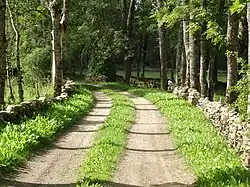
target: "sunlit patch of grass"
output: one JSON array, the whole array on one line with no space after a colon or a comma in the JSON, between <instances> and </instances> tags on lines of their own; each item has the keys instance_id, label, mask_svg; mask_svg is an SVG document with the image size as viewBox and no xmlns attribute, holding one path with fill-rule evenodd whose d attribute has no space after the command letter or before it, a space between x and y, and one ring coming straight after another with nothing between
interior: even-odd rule
<instances>
[{"instance_id":1,"label":"sunlit patch of grass","mask_svg":"<svg viewBox=\"0 0 250 187\"><path fill-rule=\"evenodd\" d=\"M187 160L197 177L197 186L206 186L217 187L228 186L237 187L250 186L250 176L249 171L246 170L243 165L240 156L235 151L227 146L225 140L218 132L211 123L211 122L206 119L202 111L188 103L187 101L177 98L173 95L159 90L141 89L132 89L131 92L137 94L135 95L143 96L156 104L162 113L167 118L171 133L175 143Z\"/></svg>"},{"instance_id":2,"label":"sunlit patch of grass","mask_svg":"<svg viewBox=\"0 0 250 187\"><path fill-rule=\"evenodd\" d=\"M50 142L56 138L64 128L71 127L78 118L83 116L87 114L91 107L94 101L94 98L91 92L85 89L80 88L75 95L71 98L62 102L58 102L53 104L45 111L41 112L33 119L27 120L19 124L10 124L5 127L0 133L0 172L8 171L18 166L24 162L28 157L34 148L45 143Z\"/></svg>"},{"instance_id":3,"label":"sunlit patch of grass","mask_svg":"<svg viewBox=\"0 0 250 187\"><path fill-rule=\"evenodd\" d=\"M112 100L112 107L109 115L105 122L103 127L96 136L94 140L94 145L87 154L86 158L83 162L82 166L79 172L79 186L102 186L104 182L110 180L118 162L120 157L123 152L125 143L126 143L127 132L126 130L132 125L135 115L135 110L134 105L130 99L126 96L120 94L110 90L103 90Z\"/></svg>"}]
</instances>

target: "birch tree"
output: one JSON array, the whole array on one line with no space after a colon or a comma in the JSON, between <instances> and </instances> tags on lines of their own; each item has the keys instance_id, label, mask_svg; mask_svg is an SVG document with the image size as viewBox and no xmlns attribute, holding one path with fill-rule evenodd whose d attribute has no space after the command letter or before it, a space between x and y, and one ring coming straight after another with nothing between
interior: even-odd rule
<instances>
[{"instance_id":1,"label":"birch tree","mask_svg":"<svg viewBox=\"0 0 250 187\"><path fill-rule=\"evenodd\" d=\"M9 0L6 0L7 8L8 8L9 16L11 24L12 27L15 34L15 47L16 61L17 75L17 79L18 93L20 102L22 102L24 99L23 80L22 69L21 65L20 48L20 41L21 37L19 19L19 15L18 8L15 8L14 13L12 8L9 2Z\"/></svg>"},{"instance_id":2,"label":"birch tree","mask_svg":"<svg viewBox=\"0 0 250 187\"><path fill-rule=\"evenodd\" d=\"M63 83L63 38L65 30L67 24L68 14L68 8L69 4L68 0L63 0L63 2L60 1L62 0L47 0L46 3L51 15L52 27L52 33L51 31L52 37L52 80L54 91L54 96L57 96L61 94L61 91Z\"/></svg>"},{"instance_id":3,"label":"birch tree","mask_svg":"<svg viewBox=\"0 0 250 187\"><path fill-rule=\"evenodd\" d=\"M185 85L189 87L190 85L190 56L189 39L189 30L188 32L189 21L187 20L183 20L183 34L184 48L185 54L184 54L185 56L186 66L185 66L186 68ZM187 0L182 0L182 4L185 5L187 4Z\"/></svg>"},{"instance_id":4,"label":"birch tree","mask_svg":"<svg viewBox=\"0 0 250 187\"><path fill-rule=\"evenodd\" d=\"M7 47L6 43L5 26L5 16L6 6L6 2L5 0L1 0L0 3L0 109L2 104L3 105L5 100L4 96L5 90L6 72L6 47Z\"/></svg>"}]
</instances>

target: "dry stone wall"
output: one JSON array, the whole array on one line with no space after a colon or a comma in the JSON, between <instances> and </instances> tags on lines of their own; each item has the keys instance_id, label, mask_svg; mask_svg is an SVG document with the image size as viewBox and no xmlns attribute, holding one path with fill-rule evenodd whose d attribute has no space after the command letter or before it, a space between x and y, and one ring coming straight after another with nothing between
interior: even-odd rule
<instances>
[{"instance_id":1,"label":"dry stone wall","mask_svg":"<svg viewBox=\"0 0 250 187\"><path fill-rule=\"evenodd\" d=\"M248 168L250 165L250 122L243 122L240 118L238 113L234 110L233 110L227 105L221 102L212 102L207 99L209 98L201 98L200 94L197 90L180 87L174 87L173 93L179 97L187 99L189 102L198 107L203 111L206 117L212 121L214 125L218 130L226 139L229 145L233 147L240 153L241 153L244 163Z\"/></svg>"},{"instance_id":2,"label":"dry stone wall","mask_svg":"<svg viewBox=\"0 0 250 187\"><path fill-rule=\"evenodd\" d=\"M44 108L53 103L59 101L66 99L71 96L74 91L74 82L70 80L67 80L64 85L62 89L62 93L61 95L54 98L51 98L41 97L37 99L29 101L26 101L19 104L13 105L9 105L5 110L1 111L0 112L0 121L5 122L15 122L15 121L23 119L33 115L33 113L43 109Z\"/></svg>"}]
</instances>

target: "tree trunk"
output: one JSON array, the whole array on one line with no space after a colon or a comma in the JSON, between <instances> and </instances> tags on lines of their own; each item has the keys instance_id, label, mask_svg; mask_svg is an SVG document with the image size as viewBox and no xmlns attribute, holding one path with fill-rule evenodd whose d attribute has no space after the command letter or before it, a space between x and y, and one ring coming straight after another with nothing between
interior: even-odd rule
<instances>
[{"instance_id":1,"label":"tree trunk","mask_svg":"<svg viewBox=\"0 0 250 187\"><path fill-rule=\"evenodd\" d=\"M22 72L21 68L20 55L20 33L18 33L20 32L16 33L16 59L17 73L17 77L18 89L18 93L20 102L23 102L24 98L23 82Z\"/></svg>"},{"instance_id":2,"label":"tree trunk","mask_svg":"<svg viewBox=\"0 0 250 187\"><path fill-rule=\"evenodd\" d=\"M180 68L181 74L180 72L181 80L181 86L184 87L186 82L186 68L187 70L186 64L187 60L186 62L186 54L184 46L182 47L181 56L181 70Z\"/></svg>"},{"instance_id":3,"label":"tree trunk","mask_svg":"<svg viewBox=\"0 0 250 187\"><path fill-rule=\"evenodd\" d=\"M189 34L189 38L190 56L190 87L196 89L196 90L200 90L199 81L199 66L200 62L199 55L199 31L195 31L194 33L190 32ZM190 15L191 19L193 19L193 15Z\"/></svg>"},{"instance_id":4,"label":"tree trunk","mask_svg":"<svg viewBox=\"0 0 250 187\"><path fill-rule=\"evenodd\" d=\"M159 42L159 50L160 56L161 72L160 76L161 82L161 89L162 89L166 90L168 86L167 83L168 83L167 78L167 70L166 72L167 64L167 48L166 33L166 29L163 25L159 26L161 25L158 26ZM159 10L164 7L164 3L163 0L157 0L157 2L158 10Z\"/></svg>"},{"instance_id":5,"label":"tree trunk","mask_svg":"<svg viewBox=\"0 0 250 187\"><path fill-rule=\"evenodd\" d=\"M160 76L161 75L160 77L161 81L161 89L162 89L166 90L167 88L167 73L166 69L167 65L166 54L166 45L165 41L166 29L165 30L164 26L159 26L158 30L159 38L159 43L160 59L161 69L160 74L161 72Z\"/></svg>"},{"instance_id":6,"label":"tree trunk","mask_svg":"<svg viewBox=\"0 0 250 187\"><path fill-rule=\"evenodd\" d=\"M125 73L124 71L125 75L124 80L125 84L129 84L131 76L132 70L132 65L134 58L134 50L132 34L133 30L133 25L135 10L135 6L136 0L131 0L128 16L127 21L127 36L129 41L128 45L128 49L125 60Z\"/></svg>"},{"instance_id":7,"label":"tree trunk","mask_svg":"<svg viewBox=\"0 0 250 187\"><path fill-rule=\"evenodd\" d=\"M214 56L215 60L214 65L213 75L213 79L215 86L218 82L218 73L217 64L217 60L215 56ZM215 51L214 54L215 55Z\"/></svg>"},{"instance_id":8,"label":"tree trunk","mask_svg":"<svg viewBox=\"0 0 250 187\"><path fill-rule=\"evenodd\" d=\"M177 46L176 59L176 71L175 78L176 86L180 86L181 79L182 73L181 71L182 67L181 69L182 63L182 53L183 49L182 51L183 45L183 23L181 22L178 35L178 42Z\"/></svg>"},{"instance_id":9,"label":"tree trunk","mask_svg":"<svg viewBox=\"0 0 250 187\"><path fill-rule=\"evenodd\" d=\"M53 53L52 64L52 79L54 91L54 97L59 96L61 93L61 88L63 83L62 76L62 70L61 47L61 42L60 23L61 13L60 8L58 2L55 1L50 3L49 7L51 15L52 23L52 49Z\"/></svg>"},{"instance_id":10,"label":"tree trunk","mask_svg":"<svg viewBox=\"0 0 250 187\"><path fill-rule=\"evenodd\" d=\"M127 16L128 13L127 0L121 0L121 8L122 12L121 19L122 17L121 21L121 25L122 31L125 36L127 35L127 18L128 14ZM123 49L125 50L121 52L121 56L122 62L124 66L124 74L125 74L126 68L125 57L126 49ZM125 76L124 77L124 82L125 80Z\"/></svg>"},{"instance_id":11,"label":"tree trunk","mask_svg":"<svg viewBox=\"0 0 250 187\"><path fill-rule=\"evenodd\" d=\"M61 60L60 69L61 73L60 71L62 82L63 80L63 69L64 65L63 48L63 41L65 33L67 26L69 10L69 0L63 0L63 6L61 14L60 25L60 40L61 56Z\"/></svg>"},{"instance_id":12,"label":"tree trunk","mask_svg":"<svg viewBox=\"0 0 250 187\"><path fill-rule=\"evenodd\" d=\"M80 60L80 75L83 75L83 72L85 67L84 66L85 64L84 59L86 55L84 50L84 46L82 50L81 49Z\"/></svg>"},{"instance_id":13,"label":"tree trunk","mask_svg":"<svg viewBox=\"0 0 250 187\"><path fill-rule=\"evenodd\" d=\"M6 49L7 45L5 31L5 18L6 20L5 14L6 8L6 4L5 0L0 0L0 109L2 104L3 105L5 100L4 96L5 90L6 72Z\"/></svg>"},{"instance_id":14,"label":"tree trunk","mask_svg":"<svg viewBox=\"0 0 250 187\"><path fill-rule=\"evenodd\" d=\"M190 56L189 39L189 33L188 29L189 23L187 20L184 20L183 23L183 37L184 47L186 63L186 68L185 73L186 71L185 82L185 86L190 86ZM182 0L182 5L186 5L187 4L187 0Z\"/></svg>"},{"instance_id":15,"label":"tree trunk","mask_svg":"<svg viewBox=\"0 0 250 187\"><path fill-rule=\"evenodd\" d=\"M239 21L239 30L238 34L239 46L239 55L246 63L247 65L248 57L248 27L247 18L247 14L242 14ZM242 69L242 64L240 63L238 63L238 68L239 70ZM238 73L238 80L242 79L242 77L240 73Z\"/></svg>"},{"instance_id":16,"label":"tree trunk","mask_svg":"<svg viewBox=\"0 0 250 187\"><path fill-rule=\"evenodd\" d=\"M207 76L207 70L209 62L208 53L208 42L203 34L206 30L205 23L202 25L201 36L201 47L200 52L201 50L200 65L200 81L201 93L201 97L204 98L207 96L208 89ZM206 0L201 0L202 8L202 9L206 10Z\"/></svg>"},{"instance_id":17,"label":"tree trunk","mask_svg":"<svg viewBox=\"0 0 250 187\"><path fill-rule=\"evenodd\" d=\"M15 102L15 95L14 97L12 86L10 74L11 67L10 63L8 59L8 55L6 55L6 62L7 72L6 76L7 74L7 79L9 91L9 98L14 104Z\"/></svg>"},{"instance_id":18,"label":"tree trunk","mask_svg":"<svg viewBox=\"0 0 250 187\"><path fill-rule=\"evenodd\" d=\"M204 37L205 36L201 36L201 50L200 67L200 81L201 93L201 97L204 98L207 96L208 85L207 80L207 70L209 62L208 53L208 43Z\"/></svg>"},{"instance_id":19,"label":"tree trunk","mask_svg":"<svg viewBox=\"0 0 250 187\"><path fill-rule=\"evenodd\" d=\"M20 37L21 37L19 29L18 12L16 13L17 18L16 19L16 24L15 24L11 8L7 0L6 0L6 4L8 8L9 12L10 19L12 27L15 33L15 38L16 42L15 44L16 50L16 58L17 74L18 92L20 102L22 102L24 99L23 80L21 67L20 56Z\"/></svg>"},{"instance_id":20,"label":"tree trunk","mask_svg":"<svg viewBox=\"0 0 250 187\"><path fill-rule=\"evenodd\" d=\"M137 79L141 78L140 77L140 71L142 58L143 54L142 56L143 50L142 44L143 42L143 35L142 37L141 35L140 40L137 50L136 66L137 72Z\"/></svg>"},{"instance_id":21,"label":"tree trunk","mask_svg":"<svg viewBox=\"0 0 250 187\"><path fill-rule=\"evenodd\" d=\"M142 69L141 78L144 78L145 74L145 70L146 62L145 64L146 59L147 51L148 35L146 34L144 37L143 48L143 52L142 56L143 54L142 61Z\"/></svg>"},{"instance_id":22,"label":"tree trunk","mask_svg":"<svg viewBox=\"0 0 250 187\"><path fill-rule=\"evenodd\" d=\"M237 83L237 57L236 53L237 51L238 37L239 17L237 13L231 14L229 11L228 18L227 37L227 50L228 48L227 57L227 85L226 102L230 104L234 102L237 98L237 96L236 92L231 90L233 86L235 86Z\"/></svg>"},{"instance_id":23,"label":"tree trunk","mask_svg":"<svg viewBox=\"0 0 250 187\"><path fill-rule=\"evenodd\" d=\"M127 8L127 0L121 0L122 10L122 22L121 20L122 24L122 29L124 33L125 34L126 34L127 26L127 15L128 17L127 13L128 15L127 11L128 13Z\"/></svg>"},{"instance_id":24,"label":"tree trunk","mask_svg":"<svg viewBox=\"0 0 250 187\"><path fill-rule=\"evenodd\" d=\"M207 96L210 101L213 101L214 93L215 80L214 79L215 63L215 51L214 47L211 47L209 59L208 72L208 85Z\"/></svg>"},{"instance_id":25,"label":"tree trunk","mask_svg":"<svg viewBox=\"0 0 250 187\"><path fill-rule=\"evenodd\" d=\"M248 63L250 67L250 3L248 3L247 6L247 14L248 30L248 39L249 37L248 44ZM247 112L249 118L250 116L250 91L249 89L248 100L248 105ZM249 84L248 88L250 88L250 69L248 69L248 86Z\"/></svg>"},{"instance_id":26,"label":"tree trunk","mask_svg":"<svg viewBox=\"0 0 250 187\"><path fill-rule=\"evenodd\" d=\"M188 21L183 21L183 34L184 48L186 60L186 76L185 85L189 87L190 85L190 55L189 40L189 33L188 28L189 24Z\"/></svg>"},{"instance_id":27,"label":"tree trunk","mask_svg":"<svg viewBox=\"0 0 250 187\"><path fill-rule=\"evenodd\" d=\"M137 70L137 79L141 78L140 77L140 59L138 59L136 60L136 64L137 68L136 66Z\"/></svg>"},{"instance_id":28,"label":"tree trunk","mask_svg":"<svg viewBox=\"0 0 250 187\"><path fill-rule=\"evenodd\" d=\"M243 14L240 19L239 22L239 30L238 34L239 42L239 56L245 60L247 61L248 59L248 25L247 21L246 14Z\"/></svg>"},{"instance_id":29,"label":"tree trunk","mask_svg":"<svg viewBox=\"0 0 250 187\"><path fill-rule=\"evenodd\" d=\"M170 79L173 83L175 79L174 72L174 65L175 53L174 51L170 51L170 55L168 52L167 55L166 59L168 59L168 64L169 64L168 66L170 67L166 67L169 73L165 76L169 77L167 76L170 75ZM165 38L167 44L167 40L168 41L170 40L167 38ZM166 49L167 51L169 50L167 49Z\"/></svg>"}]
</instances>

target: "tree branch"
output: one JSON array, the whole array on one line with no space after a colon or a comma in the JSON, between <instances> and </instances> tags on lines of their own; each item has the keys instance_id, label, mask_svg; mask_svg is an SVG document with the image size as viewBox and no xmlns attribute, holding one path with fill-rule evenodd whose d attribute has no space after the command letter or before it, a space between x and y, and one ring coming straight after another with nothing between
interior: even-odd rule
<instances>
[{"instance_id":1,"label":"tree branch","mask_svg":"<svg viewBox=\"0 0 250 187\"><path fill-rule=\"evenodd\" d=\"M8 2L8 0L6 0L6 4L8 9L11 22L11 24L16 35L18 35L18 33L19 33L17 28L14 22L13 16L10 6Z\"/></svg>"}]
</instances>

